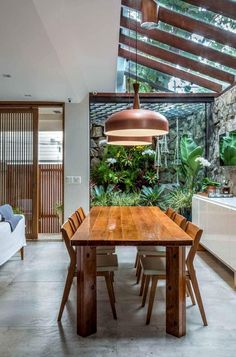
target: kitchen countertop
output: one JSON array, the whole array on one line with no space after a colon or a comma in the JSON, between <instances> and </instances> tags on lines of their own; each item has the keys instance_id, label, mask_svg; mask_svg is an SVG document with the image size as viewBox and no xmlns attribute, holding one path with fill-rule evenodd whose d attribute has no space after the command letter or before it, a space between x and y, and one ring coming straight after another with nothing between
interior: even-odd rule
<instances>
[{"instance_id":1,"label":"kitchen countertop","mask_svg":"<svg viewBox=\"0 0 236 357\"><path fill-rule=\"evenodd\" d=\"M215 204L227 207L236 209L236 197L224 198L210 198L207 196L199 194L196 194L192 197L196 198L209 202Z\"/></svg>"}]
</instances>

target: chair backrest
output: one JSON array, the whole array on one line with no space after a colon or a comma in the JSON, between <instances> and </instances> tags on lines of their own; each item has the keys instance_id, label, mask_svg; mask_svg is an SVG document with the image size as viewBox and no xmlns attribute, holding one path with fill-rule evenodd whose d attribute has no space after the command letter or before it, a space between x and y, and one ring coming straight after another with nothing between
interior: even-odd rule
<instances>
[{"instance_id":1,"label":"chair backrest","mask_svg":"<svg viewBox=\"0 0 236 357\"><path fill-rule=\"evenodd\" d=\"M71 227L73 231L74 234L79 227L81 223L81 222L77 214L76 213L75 211L69 218L69 221L71 225Z\"/></svg>"},{"instance_id":2,"label":"chair backrest","mask_svg":"<svg viewBox=\"0 0 236 357\"><path fill-rule=\"evenodd\" d=\"M79 219L81 220L81 224L83 221L86 217L86 216L82 207L81 207L77 209L76 212L79 217Z\"/></svg>"},{"instance_id":3,"label":"chair backrest","mask_svg":"<svg viewBox=\"0 0 236 357\"><path fill-rule=\"evenodd\" d=\"M192 223L191 222L187 222L185 231L193 240L193 244L191 247L186 260L187 267L193 267L193 261L197 251L198 247L203 231L203 230L198 227Z\"/></svg>"},{"instance_id":4,"label":"chair backrest","mask_svg":"<svg viewBox=\"0 0 236 357\"><path fill-rule=\"evenodd\" d=\"M165 213L169 218L173 219L176 213L175 210L169 207L165 212Z\"/></svg>"},{"instance_id":5,"label":"chair backrest","mask_svg":"<svg viewBox=\"0 0 236 357\"><path fill-rule=\"evenodd\" d=\"M70 243L72 236L73 238L74 232L69 221L67 221L62 225L61 229L62 235L65 242L68 253L71 259L71 261L76 262L76 253L74 249L71 245Z\"/></svg>"},{"instance_id":6,"label":"chair backrest","mask_svg":"<svg viewBox=\"0 0 236 357\"><path fill-rule=\"evenodd\" d=\"M176 213L173 220L178 226L179 224L179 227L185 230L187 221L187 219L183 216L177 213Z\"/></svg>"}]
</instances>

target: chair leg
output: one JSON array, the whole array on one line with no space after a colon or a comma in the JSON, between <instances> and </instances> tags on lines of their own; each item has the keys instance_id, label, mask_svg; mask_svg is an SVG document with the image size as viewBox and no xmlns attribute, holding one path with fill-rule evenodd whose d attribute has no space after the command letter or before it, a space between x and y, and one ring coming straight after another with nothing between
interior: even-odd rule
<instances>
[{"instance_id":1,"label":"chair leg","mask_svg":"<svg viewBox=\"0 0 236 357\"><path fill-rule=\"evenodd\" d=\"M187 284L186 285L186 297L189 297L190 296Z\"/></svg>"},{"instance_id":2,"label":"chair leg","mask_svg":"<svg viewBox=\"0 0 236 357\"><path fill-rule=\"evenodd\" d=\"M206 326L208 325L205 313L201 296L197 279L195 272L190 270L189 273L195 295L200 312L203 322L204 326Z\"/></svg>"},{"instance_id":3,"label":"chair leg","mask_svg":"<svg viewBox=\"0 0 236 357\"><path fill-rule=\"evenodd\" d=\"M148 308L147 316L146 321L147 326L150 322L153 306L154 301L155 297L156 289L158 281L158 277L156 276L152 276L152 283L150 293Z\"/></svg>"},{"instance_id":4,"label":"chair leg","mask_svg":"<svg viewBox=\"0 0 236 357\"><path fill-rule=\"evenodd\" d=\"M136 276L138 276L138 272L140 268L141 265L140 260L140 256L138 256L136 268Z\"/></svg>"},{"instance_id":5,"label":"chair leg","mask_svg":"<svg viewBox=\"0 0 236 357\"><path fill-rule=\"evenodd\" d=\"M191 282L188 278L186 281L187 289L189 293L190 299L191 297L192 305L196 305L196 300L195 302L194 294L192 289Z\"/></svg>"},{"instance_id":6,"label":"chair leg","mask_svg":"<svg viewBox=\"0 0 236 357\"><path fill-rule=\"evenodd\" d=\"M142 305L140 306L144 307L146 302L146 299L148 291L150 280L150 275L147 275L145 279L145 284L143 294Z\"/></svg>"},{"instance_id":7,"label":"chair leg","mask_svg":"<svg viewBox=\"0 0 236 357\"><path fill-rule=\"evenodd\" d=\"M135 269L137 267L138 259L139 256L137 251L136 256L134 267Z\"/></svg>"},{"instance_id":8,"label":"chair leg","mask_svg":"<svg viewBox=\"0 0 236 357\"><path fill-rule=\"evenodd\" d=\"M140 262L138 263L137 272L137 280L136 282L138 285L141 277L142 271L142 267Z\"/></svg>"},{"instance_id":9,"label":"chair leg","mask_svg":"<svg viewBox=\"0 0 236 357\"><path fill-rule=\"evenodd\" d=\"M145 283L146 276L143 274L142 275L141 284L139 296L142 296L143 294Z\"/></svg>"},{"instance_id":10,"label":"chair leg","mask_svg":"<svg viewBox=\"0 0 236 357\"><path fill-rule=\"evenodd\" d=\"M66 302L67 302L71 287L75 273L75 265L73 264L71 264L69 268L67 276L65 285L62 299L59 313L57 321L61 321L62 316Z\"/></svg>"},{"instance_id":11,"label":"chair leg","mask_svg":"<svg viewBox=\"0 0 236 357\"><path fill-rule=\"evenodd\" d=\"M117 317L116 310L113 296L112 289L112 284L109 272L107 272L104 274L105 278L106 284L109 297L111 307L112 309L113 317L116 321Z\"/></svg>"},{"instance_id":12,"label":"chair leg","mask_svg":"<svg viewBox=\"0 0 236 357\"><path fill-rule=\"evenodd\" d=\"M114 287L113 283L114 281L114 272L110 272L111 287L112 292L113 296L113 298L114 304L116 302L115 298Z\"/></svg>"}]
</instances>

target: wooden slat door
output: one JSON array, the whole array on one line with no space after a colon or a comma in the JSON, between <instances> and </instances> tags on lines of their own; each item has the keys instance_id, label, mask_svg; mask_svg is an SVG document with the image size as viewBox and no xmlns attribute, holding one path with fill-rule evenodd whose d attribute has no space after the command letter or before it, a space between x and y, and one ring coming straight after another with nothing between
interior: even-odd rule
<instances>
[{"instance_id":1,"label":"wooden slat door","mask_svg":"<svg viewBox=\"0 0 236 357\"><path fill-rule=\"evenodd\" d=\"M0 204L8 203L25 215L26 219L26 230L27 238L37 239L38 233L38 108L0 108Z\"/></svg>"},{"instance_id":2,"label":"wooden slat door","mask_svg":"<svg viewBox=\"0 0 236 357\"><path fill-rule=\"evenodd\" d=\"M59 233L62 222L59 221L59 218L55 211L55 205L63 202L63 164L39 164L39 187L40 191L39 220L39 233Z\"/></svg>"}]
</instances>

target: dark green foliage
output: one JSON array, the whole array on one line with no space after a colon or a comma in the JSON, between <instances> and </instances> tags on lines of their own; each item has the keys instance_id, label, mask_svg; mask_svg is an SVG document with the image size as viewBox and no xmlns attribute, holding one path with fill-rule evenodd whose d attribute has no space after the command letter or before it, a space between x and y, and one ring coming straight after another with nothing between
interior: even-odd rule
<instances>
[{"instance_id":1,"label":"dark green foliage","mask_svg":"<svg viewBox=\"0 0 236 357\"><path fill-rule=\"evenodd\" d=\"M220 157L221 161L224 166L235 166L236 164L236 131L233 131L226 136L222 136L220 139Z\"/></svg>"}]
</instances>

